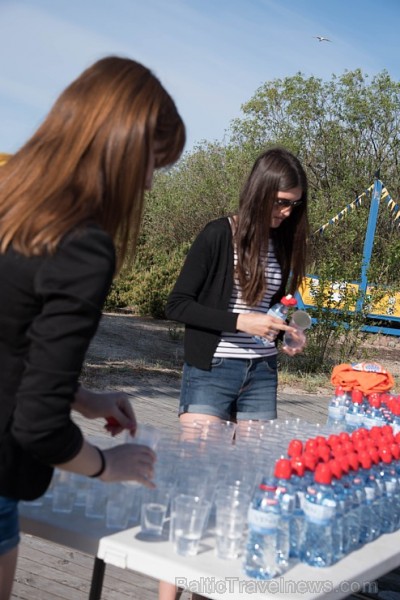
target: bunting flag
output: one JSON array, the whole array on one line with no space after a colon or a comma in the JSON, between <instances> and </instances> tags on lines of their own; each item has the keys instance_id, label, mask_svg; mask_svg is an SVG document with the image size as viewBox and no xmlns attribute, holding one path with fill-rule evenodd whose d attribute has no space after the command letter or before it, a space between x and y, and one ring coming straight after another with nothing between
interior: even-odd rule
<instances>
[{"instance_id":1,"label":"bunting flag","mask_svg":"<svg viewBox=\"0 0 400 600\"><path fill-rule=\"evenodd\" d=\"M327 228L331 225L337 224L348 212L362 206L364 199L369 198L374 187L374 184L373 184L368 188L353 201L349 204L335 216L313 233L313 236L322 235Z\"/></svg>"},{"instance_id":2,"label":"bunting flag","mask_svg":"<svg viewBox=\"0 0 400 600\"><path fill-rule=\"evenodd\" d=\"M389 193L385 187L382 190L381 200L382 199L386 200L387 206L393 219L393 221L397 221L400 217L400 206L397 202L392 199ZM400 220L397 224L398 227L400 227Z\"/></svg>"},{"instance_id":3,"label":"bunting flag","mask_svg":"<svg viewBox=\"0 0 400 600\"><path fill-rule=\"evenodd\" d=\"M369 198L374 187L374 183L351 203L349 204L334 217L330 219L327 223L322 226L311 235L315 236L319 234L322 235L326 228L337 223L350 211L362 205L364 199L368 197ZM382 187L381 197L380 199L385 201L394 221L398 221L397 225L400 227L400 204L393 200L385 187Z\"/></svg>"}]
</instances>

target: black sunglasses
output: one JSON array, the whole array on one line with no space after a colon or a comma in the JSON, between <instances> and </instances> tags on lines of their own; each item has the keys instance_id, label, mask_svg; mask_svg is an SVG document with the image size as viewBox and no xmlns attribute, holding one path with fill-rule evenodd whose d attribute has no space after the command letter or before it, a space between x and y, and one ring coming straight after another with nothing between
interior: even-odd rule
<instances>
[{"instance_id":1,"label":"black sunglasses","mask_svg":"<svg viewBox=\"0 0 400 600\"><path fill-rule=\"evenodd\" d=\"M277 206L285 208L294 208L302 204L304 200L300 199L295 201L292 201L284 199L277 199L274 201L274 205Z\"/></svg>"}]
</instances>

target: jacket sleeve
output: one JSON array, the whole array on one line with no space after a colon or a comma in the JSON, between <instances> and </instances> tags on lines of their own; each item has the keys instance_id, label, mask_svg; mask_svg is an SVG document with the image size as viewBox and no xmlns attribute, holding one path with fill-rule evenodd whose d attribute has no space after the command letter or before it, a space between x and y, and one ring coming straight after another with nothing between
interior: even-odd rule
<instances>
[{"instance_id":1,"label":"jacket sleeve","mask_svg":"<svg viewBox=\"0 0 400 600\"><path fill-rule=\"evenodd\" d=\"M168 318L191 326L218 332L224 331L235 332L238 314L221 308L221 297L216 300L206 291L211 289L210 282L215 279L222 278L226 276L221 265L217 263L216 259L219 255L220 251L213 227L209 224L196 238L189 251L179 276L171 293L168 298L165 312Z\"/></svg>"},{"instance_id":2,"label":"jacket sleeve","mask_svg":"<svg viewBox=\"0 0 400 600\"><path fill-rule=\"evenodd\" d=\"M55 254L44 260L35 277L35 296L40 299L41 309L29 328L28 335L29 349L23 374L16 398L16 406L11 433L19 444L43 462L52 465L71 460L80 451L83 441L82 433L70 418L70 410L86 351L99 323L104 302L111 284L115 266L115 254L112 239L98 227L88 227L71 235L61 243Z\"/></svg>"}]
</instances>

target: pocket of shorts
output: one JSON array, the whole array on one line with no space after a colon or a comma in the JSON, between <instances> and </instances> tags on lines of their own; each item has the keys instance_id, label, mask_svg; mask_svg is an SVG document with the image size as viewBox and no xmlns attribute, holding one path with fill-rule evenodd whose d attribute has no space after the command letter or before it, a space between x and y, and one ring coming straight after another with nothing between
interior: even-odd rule
<instances>
[{"instance_id":1,"label":"pocket of shorts","mask_svg":"<svg viewBox=\"0 0 400 600\"><path fill-rule=\"evenodd\" d=\"M266 369L267 370L272 373L276 373L277 371L277 357L275 356L273 357L264 358L263 363Z\"/></svg>"},{"instance_id":2,"label":"pocket of shorts","mask_svg":"<svg viewBox=\"0 0 400 600\"><path fill-rule=\"evenodd\" d=\"M223 365L224 359L221 357L214 357L211 362L211 368L215 368Z\"/></svg>"}]
</instances>

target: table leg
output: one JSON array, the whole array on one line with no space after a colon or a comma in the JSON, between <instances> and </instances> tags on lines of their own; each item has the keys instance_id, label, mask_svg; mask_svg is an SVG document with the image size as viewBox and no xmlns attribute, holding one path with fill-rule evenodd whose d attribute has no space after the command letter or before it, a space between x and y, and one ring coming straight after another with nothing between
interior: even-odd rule
<instances>
[{"instance_id":1,"label":"table leg","mask_svg":"<svg viewBox=\"0 0 400 600\"><path fill-rule=\"evenodd\" d=\"M105 563L101 558L95 557L89 596L89 600L100 600L101 596L102 589L105 570Z\"/></svg>"}]
</instances>

